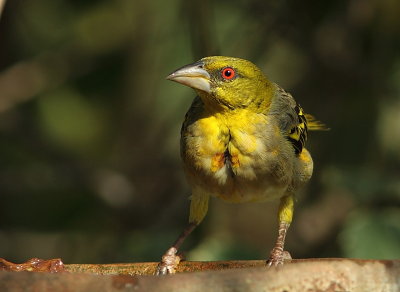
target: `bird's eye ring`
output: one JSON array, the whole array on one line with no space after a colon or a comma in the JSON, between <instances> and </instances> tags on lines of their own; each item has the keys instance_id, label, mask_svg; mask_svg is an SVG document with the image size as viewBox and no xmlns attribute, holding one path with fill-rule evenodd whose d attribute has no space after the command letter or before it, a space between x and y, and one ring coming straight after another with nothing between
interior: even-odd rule
<instances>
[{"instance_id":1,"label":"bird's eye ring","mask_svg":"<svg viewBox=\"0 0 400 292\"><path fill-rule=\"evenodd\" d=\"M229 67L225 67L227 68L222 69L221 74L224 79L229 80L233 79L234 78L236 74L233 68Z\"/></svg>"}]
</instances>

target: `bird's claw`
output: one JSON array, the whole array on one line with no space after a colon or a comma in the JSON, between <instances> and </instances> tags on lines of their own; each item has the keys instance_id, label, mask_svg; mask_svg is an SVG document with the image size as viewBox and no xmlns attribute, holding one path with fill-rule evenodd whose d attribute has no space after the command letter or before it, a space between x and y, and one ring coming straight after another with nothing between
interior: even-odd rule
<instances>
[{"instance_id":1,"label":"bird's claw","mask_svg":"<svg viewBox=\"0 0 400 292\"><path fill-rule=\"evenodd\" d=\"M156 270L155 275L160 275L175 274L176 270L177 267L182 258L180 255L177 255L177 249L174 247L170 247L162 257L161 261L158 265Z\"/></svg>"},{"instance_id":2,"label":"bird's claw","mask_svg":"<svg viewBox=\"0 0 400 292\"><path fill-rule=\"evenodd\" d=\"M269 259L267 260L267 264L269 267L274 266L282 265L285 261L290 261L292 258L289 252L287 251L282 250L281 248L277 248L275 247L271 252Z\"/></svg>"}]
</instances>

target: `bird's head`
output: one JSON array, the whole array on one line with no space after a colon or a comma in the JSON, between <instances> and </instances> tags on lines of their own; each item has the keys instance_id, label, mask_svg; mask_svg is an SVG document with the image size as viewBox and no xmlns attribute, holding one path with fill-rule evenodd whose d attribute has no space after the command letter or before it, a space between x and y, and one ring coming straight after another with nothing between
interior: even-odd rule
<instances>
[{"instance_id":1,"label":"bird's head","mask_svg":"<svg viewBox=\"0 0 400 292\"><path fill-rule=\"evenodd\" d=\"M255 110L269 105L272 97L272 84L258 67L249 61L237 58L220 56L212 56L203 58L195 63L184 66L178 69L169 75L167 79L180 83L195 89L207 107L217 110L233 110L239 108L251 108Z\"/></svg>"}]
</instances>

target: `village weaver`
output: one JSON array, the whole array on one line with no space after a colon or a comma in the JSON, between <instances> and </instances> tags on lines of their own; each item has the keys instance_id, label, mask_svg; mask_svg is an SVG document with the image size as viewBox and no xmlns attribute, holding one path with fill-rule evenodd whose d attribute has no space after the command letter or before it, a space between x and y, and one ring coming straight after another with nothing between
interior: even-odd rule
<instances>
[{"instance_id":1,"label":"village weaver","mask_svg":"<svg viewBox=\"0 0 400 292\"><path fill-rule=\"evenodd\" d=\"M208 211L209 197L217 197L225 201L234 203L253 202L281 199L278 213L279 227L277 240L266 263L270 266L282 264L291 255L284 250L285 237L293 216L294 195L298 189L310 179L313 169L313 161L305 146L308 130L324 129L324 125L317 121L310 115L305 114L300 106L289 93L268 79L258 67L249 61L237 58L220 56L211 56L180 68L166 78L192 88L198 93L186 115L181 131L181 154L185 173L191 188L189 224L171 247L167 250L158 266L156 275L174 273L181 258L177 253L184 240L203 219Z\"/></svg>"}]
</instances>

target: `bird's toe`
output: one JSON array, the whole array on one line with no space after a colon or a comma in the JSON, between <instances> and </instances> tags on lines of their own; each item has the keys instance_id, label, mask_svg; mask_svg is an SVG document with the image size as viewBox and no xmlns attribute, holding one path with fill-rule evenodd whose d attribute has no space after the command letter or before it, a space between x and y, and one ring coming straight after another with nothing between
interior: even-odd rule
<instances>
[{"instance_id":1,"label":"bird's toe","mask_svg":"<svg viewBox=\"0 0 400 292\"><path fill-rule=\"evenodd\" d=\"M175 274L177 266L181 260L181 256L177 254L177 249L174 247L170 247L162 257L161 261L158 265L155 273L156 275L160 275Z\"/></svg>"},{"instance_id":2,"label":"bird's toe","mask_svg":"<svg viewBox=\"0 0 400 292\"><path fill-rule=\"evenodd\" d=\"M274 248L271 252L269 259L267 260L267 264L270 268L272 266L276 266L284 264L285 261L290 261L292 258L289 252L287 251L285 251L279 248Z\"/></svg>"}]
</instances>

